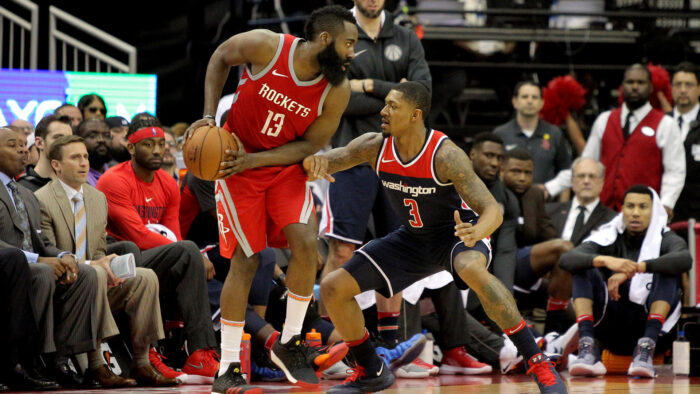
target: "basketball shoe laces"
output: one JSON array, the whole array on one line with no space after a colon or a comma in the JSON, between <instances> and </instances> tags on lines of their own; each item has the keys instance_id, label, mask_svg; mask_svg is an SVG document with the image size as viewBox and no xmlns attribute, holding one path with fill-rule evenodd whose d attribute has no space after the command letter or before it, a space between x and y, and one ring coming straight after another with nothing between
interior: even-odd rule
<instances>
[{"instance_id":1,"label":"basketball shoe laces","mask_svg":"<svg viewBox=\"0 0 700 394\"><path fill-rule=\"evenodd\" d=\"M537 377L538 381L546 386L551 386L557 384L555 375L551 372L551 368L554 368L555 364L550 361L542 361L532 365L527 371L527 374L533 374Z\"/></svg>"},{"instance_id":2,"label":"basketball shoe laces","mask_svg":"<svg viewBox=\"0 0 700 394\"><path fill-rule=\"evenodd\" d=\"M648 362L648 361L650 357L651 348L647 342L643 343L645 344L640 345L640 349L639 356L641 361Z\"/></svg>"},{"instance_id":3,"label":"basketball shoe laces","mask_svg":"<svg viewBox=\"0 0 700 394\"><path fill-rule=\"evenodd\" d=\"M166 357L155 350L152 347L149 351L149 360L151 364L155 367L158 372L164 375L172 373L172 374L176 374L180 375L183 373L174 370L165 364L162 360L168 359ZM169 375L165 377L170 377Z\"/></svg>"},{"instance_id":4,"label":"basketball shoe laces","mask_svg":"<svg viewBox=\"0 0 700 394\"><path fill-rule=\"evenodd\" d=\"M344 381L343 384L346 384L351 382L355 382L359 379L366 376L365 370L364 367L360 366L361 365L357 365L352 368L349 368L346 373L349 375Z\"/></svg>"}]
</instances>

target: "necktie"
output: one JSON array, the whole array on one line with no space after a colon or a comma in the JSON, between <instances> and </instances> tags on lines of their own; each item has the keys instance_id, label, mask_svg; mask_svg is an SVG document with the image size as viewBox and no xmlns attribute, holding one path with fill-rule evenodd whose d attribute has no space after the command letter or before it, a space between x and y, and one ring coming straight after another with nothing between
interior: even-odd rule
<instances>
[{"instance_id":1,"label":"necktie","mask_svg":"<svg viewBox=\"0 0 700 394\"><path fill-rule=\"evenodd\" d=\"M82 197L80 194L76 194L72 200L74 207L75 242L76 256L76 260L81 263L85 261L86 255L86 215Z\"/></svg>"},{"instance_id":2,"label":"necktie","mask_svg":"<svg viewBox=\"0 0 700 394\"><path fill-rule=\"evenodd\" d=\"M13 181L10 181L7 186L12 191L15 207L20 220L20 226L23 233L22 249L25 251L32 252L34 251L32 244L28 215L21 195L19 191L17 183Z\"/></svg>"},{"instance_id":3,"label":"necktie","mask_svg":"<svg viewBox=\"0 0 700 394\"><path fill-rule=\"evenodd\" d=\"M623 136L625 140L628 139L628 138L630 134L630 127L631 119L633 115L634 114L630 111L627 115L625 124L623 127Z\"/></svg>"},{"instance_id":4,"label":"necktie","mask_svg":"<svg viewBox=\"0 0 700 394\"><path fill-rule=\"evenodd\" d=\"M576 240L580 233L584 224L584 220L586 211L586 207L584 206L578 206L579 211L580 211L576 219L570 240Z\"/></svg>"},{"instance_id":5,"label":"necktie","mask_svg":"<svg viewBox=\"0 0 700 394\"><path fill-rule=\"evenodd\" d=\"M678 125L682 135L683 131L682 133L683 126L683 117L681 116L679 116L678 121Z\"/></svg>"}]
</instances>

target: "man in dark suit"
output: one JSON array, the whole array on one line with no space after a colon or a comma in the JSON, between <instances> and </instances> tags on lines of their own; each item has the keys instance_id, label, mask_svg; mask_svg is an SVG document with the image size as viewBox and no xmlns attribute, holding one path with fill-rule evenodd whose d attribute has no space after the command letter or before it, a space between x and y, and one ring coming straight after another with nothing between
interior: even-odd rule
<instances>
[{"instance_id":1,"label":"man in dark suit","mask_svg":"<svg viewBox=\"0 0 700 394\"><path fill-rule=\"evenodd\" d=\"M686 158L686 178L681 194L674 208L673 221L684 221L690 218L700 219L700 105L699 101L700 93L700 88L697 68L692 63L684 62L677 66L672 79L672 93L675 105L673 111L669 114L679 126L684 144Z\"/></svg>"},{"instance_id":2,"label":"man in dark suit","mask_svg":"<svg viewBox=\"0 0 700 394\"><path fill-rule=\"evenodd\" d=\"M601 204L599 197L603 184L605 168L601 163L590 158L577 158L572 165L572 186L574 197L571 201L554 204L547 209L550 218L557 233L561 238L569 241L577 247L590 233L601 225L608 222L614 218L616 212Z\"/></svg>"},{"instance_id":3,"label":"man in dark suit","mask_svg":"<svg viewBox=\"0 0 700 394\"><path fill-rule=\"evenodd\" d=\"M546 307L545 333L551 331L563 331L565 322L561 318L568 305L571 294L570 276L557 265L560 256L573 248L573 243L559 238L544 208L544 192L539 188L533 186L534 162L529 152L521 148L516 148L507 152L503 167L503 182L518 197L521 215L518 219L518 228L516 234L517 249L516 256L514 288L518 293L525 294L531 293L539 289L545 276L550 273L547 287L548 299Z\"/></svg>"},{"instance_id":4,"label":"man in dark suit","mask_svg":"<svg viewBox=\"0 0 700 394\"><path fill-rule=\"evenodd\" d=\"M578 246L581 242L589 236L591 232L614 218L617 213L600 203L600 194L602 190L605 174L605 167L599 162L593 159L581 157L575 160L572 165L572 186L574 197L571 201L557 203L548 207L547 212L558 235L564 240L570 241L574 246ZM548 312L548 319L556 321L564 321L567 327L574 319L567 319L565 309ZM571 289L571 275L566 273L560 277L560 286ZM561 333L564 327L558 327L556 331Z\"/></svg>"},{"instance_id":5,"label":"man in dark suit","mask_svg":"<svg viewBox=\"0 0 700 394\"><path fill-rule=\"evenodd\" d=\"M83 381L67 366L67 356L95 349L96 341L95 303L85 303L84 299L95 299L97 292L97 277L94 268L83 265L79 267L73 255L52 245L42 232L40 226L41 216L39 203L33 193L15 182L14 178L23 171L27 153L25 136L17 132L6 128L0 128L0 225L0 248L20 248L28 261L32 279L33 305L39 329L39 353L54 355L48 372L64 387L80 387Z\"/></svg>"}]
</instances>

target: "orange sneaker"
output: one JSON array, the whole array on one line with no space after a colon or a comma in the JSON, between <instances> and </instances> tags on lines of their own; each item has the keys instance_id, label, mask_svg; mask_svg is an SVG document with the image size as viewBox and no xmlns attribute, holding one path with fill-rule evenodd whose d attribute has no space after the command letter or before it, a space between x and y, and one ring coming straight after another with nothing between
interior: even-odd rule
<instances>
[{"instance_id":1,"label":"orange sneaker","mask_svg":"<svg viewBox=\"0 0 700 394\"><path fill-rule=\"evenodd\" d=\"M153 367L165 377L172 379L177 379L184 383L187 379L186 380L186 375L182 372L177 371L171 368L162 361L167 358L164 356L157 352L155 348L151 347L149 351L149 360Z\"/></svg>"},{"instance_id":2,"label":"orange sneaker","mask_svg":"<svg viewBox=\"0 0 700 394\"><path fill-rule=\"evenodd\" d=\"M183 372L188 375L187 383L194 384L213 384L215 376L219 368L219 355L214 349L198 349L189 356L183 368Z\"/></svg>"},{"instance_id":3,"label":"orange sneaker","mask_svg":"<svg viewBox=\"0 0 700 394\"><path fill-rule=\"evenodd\" d=\"M308 347L309 358L312 360L312 365L315 370L318 377L321 377L322 372L329 368L345 357L349 350L346 343L341 341L342 342L337 343L332 346L314 347Z\"/></svg>"}]
</instances>

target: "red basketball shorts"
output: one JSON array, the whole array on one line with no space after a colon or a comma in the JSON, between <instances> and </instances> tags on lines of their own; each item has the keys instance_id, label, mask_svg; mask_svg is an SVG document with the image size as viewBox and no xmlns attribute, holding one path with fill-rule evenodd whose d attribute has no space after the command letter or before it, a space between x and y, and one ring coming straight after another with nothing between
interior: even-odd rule
<instances>
[{"instance_id":1,"label":"red basketball shorts","mask_svg":"<svg viewBox=\"0 0 700 394\"><path fill-rule=\"evenodd\" d=\"M315 212L311 190L306 184L307 177L300 164L282 167L260 167L216 181L215 193L219 231L220 251L222 256L231 258L238 244L248 258L268 247L284 248L288 246L282 230L288 225L296 223L307 224L310 216Z\"/></svg>"}]
</instances>

